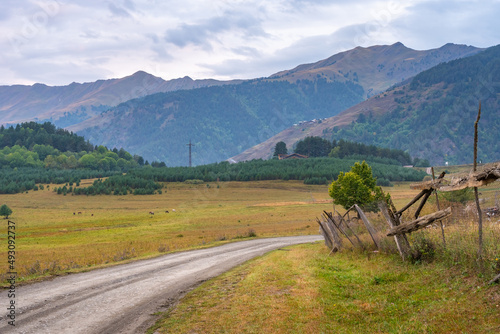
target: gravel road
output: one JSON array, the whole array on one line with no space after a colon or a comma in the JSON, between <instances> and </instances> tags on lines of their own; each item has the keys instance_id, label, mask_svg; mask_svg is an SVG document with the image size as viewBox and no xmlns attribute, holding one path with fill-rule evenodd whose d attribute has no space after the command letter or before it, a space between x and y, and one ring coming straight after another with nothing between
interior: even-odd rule
<instances>
[{"instance_id":1,"label":"gravel road","mask_svg":"<svg viewBox=\"0 0 500 334\"><path fill-rule=\"evenodd\" d=\"M55 333L59 334L94 333L143 333L158 319L153 313L165 310L179 299L184 293L206 280L214 277L252 258L285 246L322 240L321 235L309 236L287 237L248 240L211 248L176 253L84 273L58 277L53 280L17 287L15 300L16 310L15 327L8 325L4 306L8 306L7 291L2 291L1 306L0 333Z\"/></svg>"}]
</instances>

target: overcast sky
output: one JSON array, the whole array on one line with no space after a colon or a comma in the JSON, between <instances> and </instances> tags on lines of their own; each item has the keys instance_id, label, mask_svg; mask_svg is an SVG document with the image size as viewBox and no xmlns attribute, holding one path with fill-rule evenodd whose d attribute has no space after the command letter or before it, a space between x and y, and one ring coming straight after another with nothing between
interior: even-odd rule
<instances>
[{"instance_id":1,"label":"overcast sky","mask_svg":"<svg viewBox=\"0 0 500 334\"><path fill-rule=\"evenodd\" d=\"M355 47L395 43L399 41L411 48L419 50L437 48L449 42L484 47L500 44L500 0L463 1L439 0L378 1L374 0L186 0L179 1L160 0L0 0L0 85L44 83L50 85L66 85L72 82L87 82L101 79L120 78L142 70L167 80L188 75L194 79L212 78L219 79L244 79L262 77L300 64L314 62Z\"/></svg>"}]
</instances>

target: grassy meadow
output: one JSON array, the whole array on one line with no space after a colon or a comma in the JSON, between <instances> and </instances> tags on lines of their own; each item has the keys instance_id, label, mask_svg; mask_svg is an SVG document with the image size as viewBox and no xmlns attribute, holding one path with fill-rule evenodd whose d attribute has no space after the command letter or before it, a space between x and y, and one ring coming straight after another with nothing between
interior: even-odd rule
<instances>
[{"instance_id":1,"label":"grassy meadow","mask_svg":"<svg viewBox=\"0 0 500 334\"><path fill-rule=\"evenodd\" d=\"M421 253L411 261L403 262L396 253L373 252L373 248L364 252L348 248L334 255L321 243L302 245L276 251L253 260L223 275L205 283L187 295L156 324L150 333L238 333L485 333L497 333L500 329L500 292L497 285L486 285L487 281L500 272L500 217L484 220L484 250L481 262L477 257L477 224L473 213L464 213L465 206L441 200L441 207L453 206L453 216L445 221L446 248L443 244L439 224L411 234L409 240ZM20 282L28 282L55 275L85 270L183 250L210 246L252 237L268 237L318 233L317 219L323 210L332 211L332 203L325 185L304 185L301 181L260 181L256 182L229 182L194 184L182 183L166 183L162 194L138 196L88 196L58 195L50 189L12 195L0 195L0 203L6 203L13 211L10 219L16 223L16 267ZM409 188L409 183L396 183L383 191L389 192L397 208L402 207L420 191ZM500 187L496 183L480 190L483 208L494 205ZM368 217L386 243L392 244L392 238L383 237L388 227L380 214L369 213ZM364 242L371 242L362 225L359 221L354 228ZM436 203L433 195L421 214L427 214L436 210ZM1 281L5 284L7 265L6 260L0 264ZM404 214L404 220L410 220L414 208ZM7 228L0 232L1 240L6 240ZM89 184L94 180L85 180L82 185Z\"/></svg>"},{"instance_id":2,"label":"grassy meadow","mask_svg":"<svg viewBox=\"0 0 500 334\"><path fill-rule=\"evenodd\" d=\"M253 182L226 182L197 184L177 183L166 183L162 194L137 196L133 195L120 196L110 195L87 196L59 195L52 191L53 185L42 190L12 195L0 195L0 203L6 203L14 212L9 218L16 223L16 268L21 281L29 281L41 277L68 271L78 271L127 260L155 256L165 253L209 246L250 237L267 237L318 233L318 226L315 220L325 210L332 211L332 203L327 191L327 185L306 185L299 181L257 181ZM446 232L450 240L445 255L451 264L465 261L472 267L475 261L472 249L476 247L477 236L474 218L470 215L450 222ZM411 190L408 183L396 183L393 187L385 188L398 208L408 202L419 190ZM500 191L495 185L481 189L485 207L494 205L495 194ZM494 244L500 237L498 230L488 228L489 221L485 221L485 244ZM493 245L485 247L485 260L492 265L500 255L499 247ZM382 235L388 227L380 214L369 214L370 219ZM428 230L412 235L416 237L423 235L439 247L441 241L438 231ZM421 214L433 212L436 206L432 196ZM5 280L8 265L5 261L0 264L1 281ZM7 229L4 225L4 231L0 231L1 240L6 240ZM93 180L84 180L81 185L91 184ZM361 239L369 241L368 235L362 235ZM363 233L364 229L361 225L356 231ZM463 243L467 243L468 251L464 251ZM404 215L410 220L411 211ZM454 253L449 253L453 247L457 248ZM442 203L443 208L450 203Z\"/></svg>"},{"instance_id":3,"label":"grassy meadow","mask_svg":"<svg viewBox=\"0 0 500 334\"><path fill-rule=\"evenodd\" d=\"M120 196L109 195L87 196L58 195L50 189L12 195L0 195L0 203L6 203L14 212L9 218L16 223L16 266L21 281L71 270L75 271L134 258L142 258L177 251L208 246L252 236L264 237L319 233L315 218L324 210L331 210L332 205L325 186L305 185L299 181L263 181L259 182L227 182L202 184L168 183L161 194L136 196L132 195ZM7 264L4 260L0 265L1 274L7 272ZM6 240L7 228L0 232L2 240ZM81 185L90 184L93 180L85 180Z\"/></svg>"}]
</instances>

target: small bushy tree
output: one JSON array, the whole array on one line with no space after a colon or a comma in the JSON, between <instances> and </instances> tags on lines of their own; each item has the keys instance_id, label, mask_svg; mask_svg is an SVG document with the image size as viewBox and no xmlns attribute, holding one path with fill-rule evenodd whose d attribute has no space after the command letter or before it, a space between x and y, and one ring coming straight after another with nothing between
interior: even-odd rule
<instances>
[{"instance_id":1,"label":"small bushy tree","mask_svg":"<svg viewBox=\"0 0 500 334\"><path fill-rule=\"evenodd\" d=\"M13 214L12 213L12 210L5 204L3 204L0 208L0 215L5 217L5 219L8 219L9 215Z\"/></svg>"},{"instance_id":2,"label":"small bushy tree","mask_svg":"<svg viewBox=\"0 0 500 334\"><path fill-rule=\"evenodd\" d=\"M352 205L357 204L364 207L367 211L377 211L376 201L383 199L383 194L381 188L376 185L376 180L373 176L371 167L364 161L361 164L357 162L351 167L351 171L346 173L340 172L337 180L332 182L329 187L329 194L333 199L335 204L341 205L346 209L350 208Z\"/></svg>"}]
</instances>

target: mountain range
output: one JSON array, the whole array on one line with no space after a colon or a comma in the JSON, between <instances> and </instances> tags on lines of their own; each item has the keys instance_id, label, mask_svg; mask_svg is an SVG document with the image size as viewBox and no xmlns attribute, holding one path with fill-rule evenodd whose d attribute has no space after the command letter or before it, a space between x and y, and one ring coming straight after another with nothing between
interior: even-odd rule
<instances>
[{"instance_id":1,"label":"mountain range","mask_svg":"<svg viewBox=\"0 0 500 334\"><path fill-rule=\"evenodd\" d=\"M469 46L449 44L437 49L422 51L413 50L400 43L392 45L353 49L312 64L300 65L293 69L279 72L266 78L242 81L193 80L188 77L167 81L143 72L138 72L128 77L52 88L41 84L30 86L0 86L0 123L9 124L30 120L43 121L48 120L86 137L93 143L125 149L148 159L164 161L169 165L186 165L188 160L186 143L193 141L193 164L202 164L225 160L232 156L237 160L269 157L276 139L275 135L286 129L290 132L300 126L300 133L295 138L320 131L322 136L334 138L340 125L358 121L352 108L366 108L366 104L386 96L378 94L403 82L410 82L412 77L439 64L479 53L482 49ZM385 113L382 106L371 110L371 117ZM342 121L329 118L343 112ZM384 142L385 147L394 147L391 142ZM288 145L293 145L291 138L286 140ZM315 124L320 130L311 130ZM237 154L249 149L242 155ZM426 153L422 150L418 154Z\"/></svg>"},{"instance_id":2,"label":"mountain range","mask_svg":"<svg viewBox=\"0 0 500 334\"><path fill-rule=\"evenodd\" d=\"M477 53L480 49L470 46L458 45L449 43L437 49L421 51L410 49L399 42L392 45L373 46L368 48L360 47L336 54L326 59L310 64L300 65L291 70L282 71L270 76L271 80L285 80L292 82L303 80L315 81L319 78L324 78L328 80L341 82L354 81L363 87L365 99L384 91L388 88L438 64Z\"/></svg>"},{"instance_id":3,"label":"mountain range","mask_svg":"<svg viewBox=\"0 0 500 334\"><path fill-rule=\"evenodd\" d=\"M121 103L129 100L159 92L166 92L184 89L193 89L202 87L240 83L242 80L228 81L219 81L211 79L203 80L196 80L186 77L167 81L142 71L138 71L132 75L119 79L99 80L95 82L83 83L75 83L65 86L48 86L44 84L0 86L0 124L13 124L30 121L51 121L61 127L72 125L97 115L104 111Z\"/></svg>"},{"instance_id":4,"label":"mountain range","mask_svg":"<svg viewBox=\"0 0 500 334\"><path fill-rule=\"evenodd\" d=\"M308 122L292 126L263 142L233 157L232 160L239 161L271 157L276 142L284 141L290 149L298 141L310 136L317 136L330 140L341 139L405 150L415 157L424 158L435 164L443 165L447 162L451 164L471 163L473 159L473 130L480 102L482 110L479 127L478 159L485 162L500 160L500 145L498 141L500 130L500 46L495 46L475 55L441 64L420 73L413 78L356 105L351 107L339 114L319 122Z\"/></svg>"}]
</instances>

